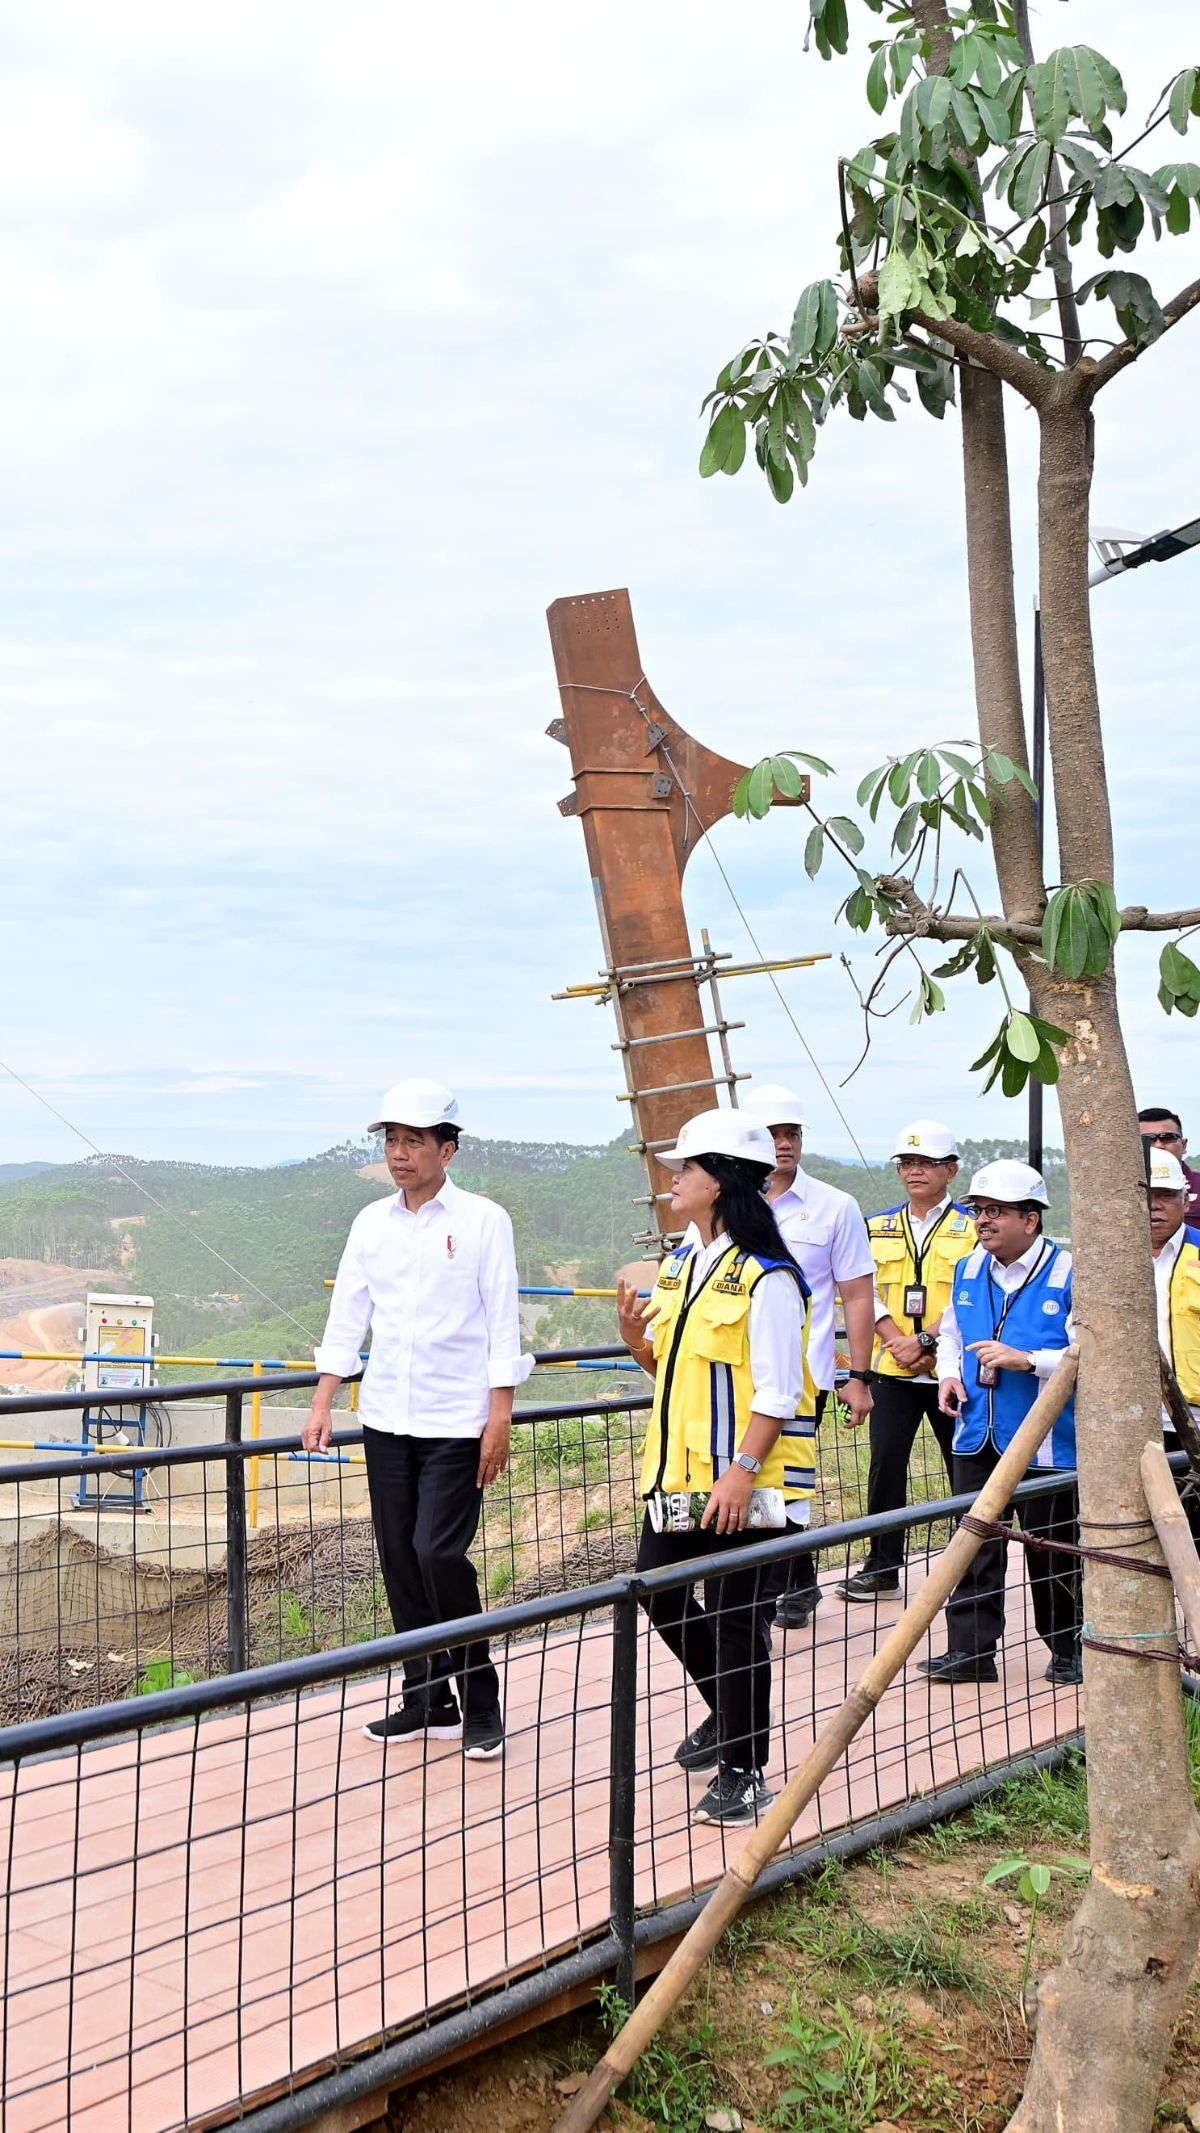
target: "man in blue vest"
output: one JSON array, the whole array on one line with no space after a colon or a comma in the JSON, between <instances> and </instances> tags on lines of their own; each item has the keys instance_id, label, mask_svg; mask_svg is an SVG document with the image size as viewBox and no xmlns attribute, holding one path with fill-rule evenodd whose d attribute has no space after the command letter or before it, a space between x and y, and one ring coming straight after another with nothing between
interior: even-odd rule
<instances>
[{"instance_id":1,"label":"man in blue vest","mask_svg":"<svg viewBox=\"0 0 1200 2133\"><path fill-rule=\"evenodd\" d=\"M953 1468L955 1493L974 1495L983 1486L1035 1401L1040 1381L1052 1375L1073 1339L1071 1257L1042 1233L1048 1196L1042 1175L1024 1163L1004 1158L984 1166L973 1178L965 1202L975 1221L979 1244L958 1266L950 1302L941 1315L937 1357L940 1406L955 1418ZM1029 1476L1061 1470L1063 1486L1015 1504L1023 1532L1036 1538L1026 1548L1035 1623L1051 1654L1045 1678L1063 1687L1080 1683L1081 1586L1079 1558L1036 1545L1042 1539L1078 1543L1074 1401L1072 1396L1036 1455ZM996 1650L1003 1634L1007 1540L985 1540L947 1605L948 1650L918 1664L933 1681L949 1685L997 1681Z\"/></svg>"}]
</instances>

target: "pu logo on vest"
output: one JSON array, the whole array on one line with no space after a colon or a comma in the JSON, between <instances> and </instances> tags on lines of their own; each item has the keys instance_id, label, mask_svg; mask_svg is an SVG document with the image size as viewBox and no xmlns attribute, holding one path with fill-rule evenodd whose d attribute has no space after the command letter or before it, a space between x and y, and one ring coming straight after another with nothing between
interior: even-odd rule
<instances>
[{"instance_id":1,"label":"pu logo on vest","mask_svg":"<svg viewBox=\"0 0 1200 2133\"><path fill-rule=\"evenodd\" d=\"M1061 1305L1054 1299L1045 1299L1042 1304L1042 1311L1047 1315L1060 1315Z\"/></svg>"}]
</instances>

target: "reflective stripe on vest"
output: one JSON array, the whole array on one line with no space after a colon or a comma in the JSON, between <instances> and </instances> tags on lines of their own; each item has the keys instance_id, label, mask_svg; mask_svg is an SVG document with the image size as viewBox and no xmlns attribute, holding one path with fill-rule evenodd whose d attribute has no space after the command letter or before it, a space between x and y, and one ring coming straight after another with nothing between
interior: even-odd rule
<instances>
[{"instance_id":1,"label":"reflective stripe on vest","mask_svg":"<svg viewBox=\"0 0 1200 2133\"><path fill-rule=\"evenodd\" d=\"M1170 1343L1170 1356L1176 1377L1189 1404L1200 1404L1200 1240L1194 1231L1186 1230L1172 1270L1168 1288Z\"/></svg>"},{"instance_id":2,"label":"reflective stripe on vest","mask_svg":"<svg viewBox=\"0 0 1200 2133\"><path fill-rule=\"evenodd\" d=\"M644 1497L654 1489L708 1491L740 1447L752 1411L753 1379L750 1361L749 1318L752 1292L774 1267L729 1246L689 1298L692 1247L685 1247L663 1263L650 1304L650 1333L657 1364L654 1403L643 1456L639 1493ZM811 1436L815 1397L805 1362L805 1388L797 1424L788 1423L765 1460L755 1486L781 1488L798 1495L812 1493ZM807 1423L801 1440L789 1433ZM796 1279L786 1267L778 1278ZM797 1482L788 1488L791 1472Z\"/></svg>"}]
</instances>

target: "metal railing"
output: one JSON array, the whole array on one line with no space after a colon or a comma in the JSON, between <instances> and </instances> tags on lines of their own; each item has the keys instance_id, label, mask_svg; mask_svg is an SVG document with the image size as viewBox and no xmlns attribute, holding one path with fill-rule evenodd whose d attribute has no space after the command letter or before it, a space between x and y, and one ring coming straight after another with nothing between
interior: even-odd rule
<instances>
[{"instance_id":1,"label":"metal railing","mask_svg":"<svg viewBox=\"0 0 1200 2133\"><path fill-rule=\"evenodd\" d=\"M629 1997L638 1953L686 1924L742 1837L693 1820L698 1785L675 1764L674 1748L704 1710L646 1618L647 1602L729 1567L723 1556L526 1600L493 1611L487 1627L504 1690L508 1740L501 1762L469 1764L455 1742L420 1741L387 1750L361 1736L362 1721L398 1698L402 1666L477 1630L475 1620L264 1664L107 1706L64 1712L0 1731L0 1790L7 1827L7 1900L4 1914L3 2133L157 2133L232 2114L257 2133L282 2133L403 2076L561 1993L609 1974ZM1078 1725L1076 1696L1043 1680L1046 1653L1027 1622L1023 1568L1015 1565L999 1685L949 1693L910 1668L879 1704L766 1879L771 1887L967 1803L1015 1771L1058 1758ZM876 1607L837 1608L826 1595L818 1634L778 1640L773 1664L770 1780L784 1779L859 1672L890 1616ZM872 1532L904 1530L913 1579L969 1499L961 1497L740 1550L738 1568L762 1571L821 1546L827 1582L849 1567ZM231 1392L225 1482L244 1509L245 1458ZM251 1641L232 1577L228 1650L244 1663ZM1053 1473L1024 1486L1026 1496L1062 1487Z\"/></svg>"},{"instance_id":2,"label":"metal railing","mask_svg":"<svg viewBox=\"0 0 1200 2133\"><path fill-rule=\"evenodd\" d=\"M46 1417L25 1458L0 1464L0 1725L165 1687L171 1683L379 1637L392 1627L376 1564L359 1428L347 1413L327 1459L301 1453L295 1407L264 1407L261 1379L211 1380L122 1391L113 1414L149 1410L170 1427L205 1409L222 1434L217 1441L56 1451L48 1434L55 1419L98 1407L97 1394L51 1393L0 1398L0 1437L14 1418ZM486 1606L585 1586L632 1568L640 1513L636 1489L640 1437L650 1392L518 1408L510 1469L485 1495L474 1553ZM817 1517L824 1523L862 1516L866 1498L867 1433L840 1430L829 1417L822 1430ZM936 1445L924 1431L914 1460L913 1495L919 1502L946 1488ZM287 1396L315 1385L315 1372L293 1372L274 1383ZM595 1351L565 1350L555 1360L588 1366Z\"/></svg>"}]
</instances>

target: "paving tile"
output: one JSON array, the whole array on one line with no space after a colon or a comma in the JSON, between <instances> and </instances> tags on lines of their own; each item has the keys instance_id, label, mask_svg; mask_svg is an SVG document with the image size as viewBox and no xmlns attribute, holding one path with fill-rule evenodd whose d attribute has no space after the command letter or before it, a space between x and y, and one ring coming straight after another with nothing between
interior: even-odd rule
<instances>
[{"instance_id":1,"label":"paving tile","mask_svg":"<svg viewBox=\"0 0 1200 2133\"><path fill-rule=\"evenodd\" d=\"M366 1676L329 1689L0 1772L0 1839L10 1865L3 1914L7 1963L5 2133L62 2133L69 2108L71 2133L161 2133L397 2028L413 2023L603 1927L608 1911L608 1758L612 1717L607 1619L496 1647L505 1682L508 1741L501 1763L467 1764L456 1742L381 1749L362 1735L363 1719L400 1698L400 1675ZM1078 1696L1049 1689L1019 1562L1011 1579L1004 1681L994 1689L952 1691L929 1684L910 1663L795 1827L796 1845L1077 1727ZM648 1624L640 1624L635 1858L638 1903L673 1901L716 1879L743 1839L691 1821L704 1782L679 1770L673 1750L704 1710ZM868 1659L884 1619L863 1622L827 1595L809 1631L775 1636L770 1779L785 1782Z\"/></svg>"}]
</instances>

